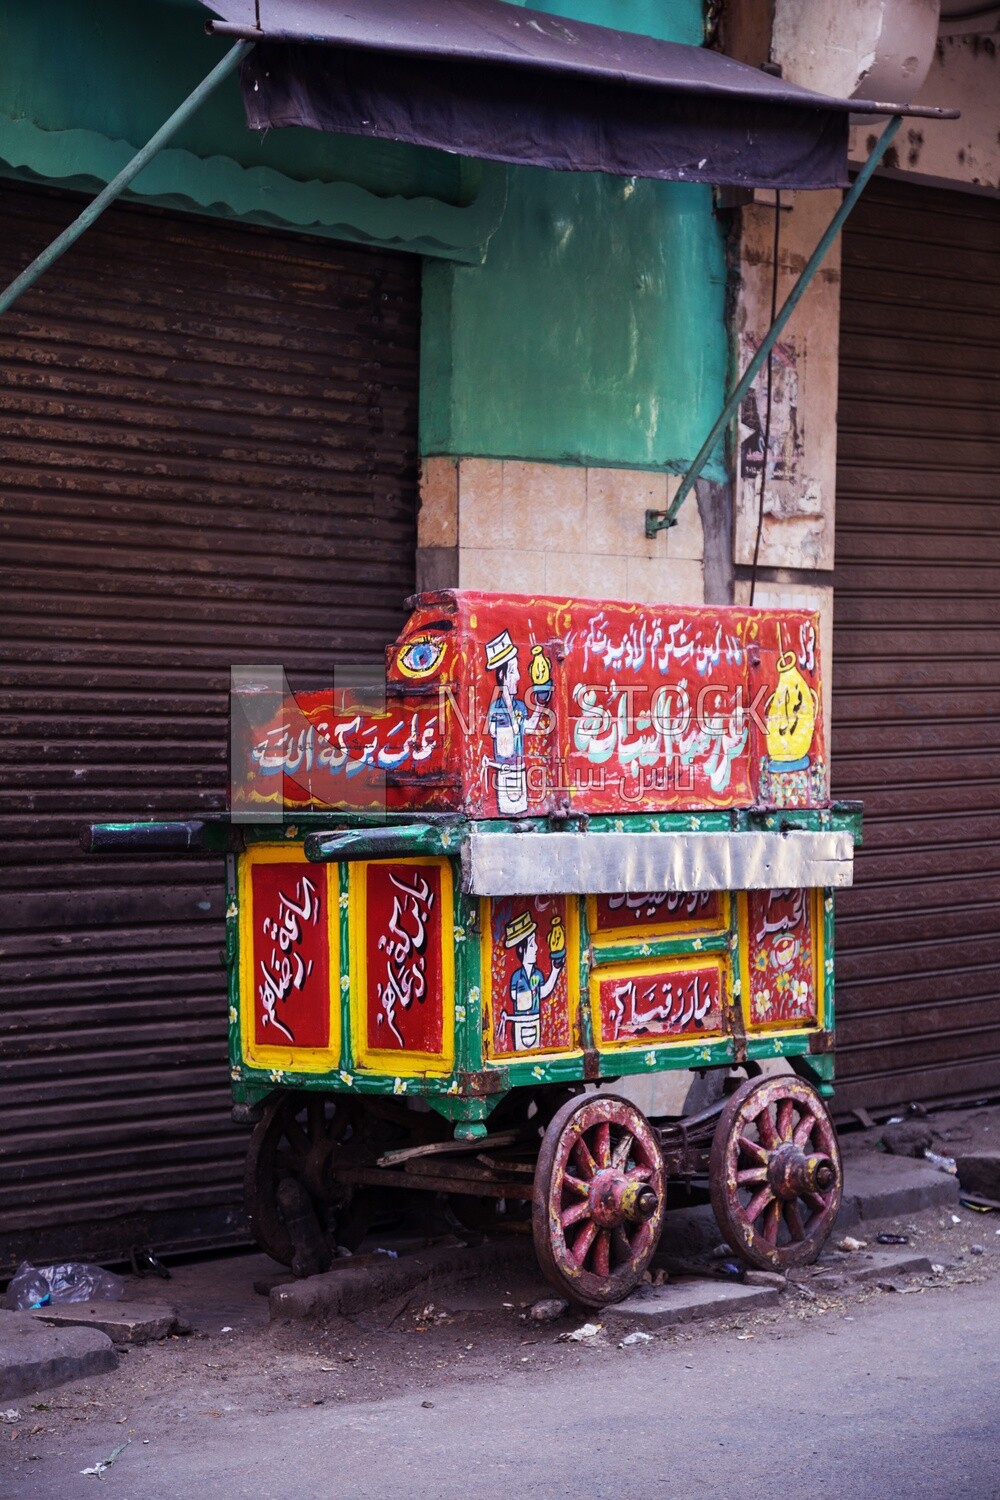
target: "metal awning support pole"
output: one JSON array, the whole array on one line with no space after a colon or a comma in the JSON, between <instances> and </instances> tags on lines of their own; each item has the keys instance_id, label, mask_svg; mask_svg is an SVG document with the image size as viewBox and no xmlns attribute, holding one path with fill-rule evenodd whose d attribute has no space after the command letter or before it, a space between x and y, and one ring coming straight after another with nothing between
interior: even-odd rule
<instances>
[{"instance_id":1,"label":"metal awning support pole","mask_svg":"<svg viewBox=\"0 0 1000 1500\"><path fill-rule=\"evenodd\" d=\"M655 537L660 531L676 525L679 509L695 484L719 439L724 432L781 334L785 326L902 123L903 115L892 117L807 263L793 289L739 382L730 395L724 408L683 479L674 499L666 511L646 510L646 537Z\"/></svg>"},{"instance_id":2,"label":"metal awning support pole","mask_svg":"<svg viewBox=\"0 0 1000 1500\"><path fill-rule=\"evenodd\" d=\"M228 75L232 73L255 44L242 40L228 52L146 144L83 211L0 295L0 315L6 312L41 276L99 217L121 194L148 163L168 142Z\"/></svg>"}]
</instances>

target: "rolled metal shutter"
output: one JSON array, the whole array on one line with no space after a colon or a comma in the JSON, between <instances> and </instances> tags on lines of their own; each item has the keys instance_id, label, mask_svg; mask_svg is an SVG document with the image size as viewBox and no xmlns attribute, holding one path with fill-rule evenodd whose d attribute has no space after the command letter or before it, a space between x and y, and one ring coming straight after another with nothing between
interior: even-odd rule
<instances>
[{"instance_id":1,"label":"rolled metal shutter","mask_svg":"<svg viewBox=\"0 0 1000 1500\"><path fill-rule=\"evenodd\" d=\"M853 215L844 236L837 493L833 723L835 792L865 802L865 848L857 861L856 886L838 901L838 1105L877 1107L982 1094L1000 1089L1000 249L1000 204L985 198L877 179Z\"/></svg>"},{"instance_id":2,"label":"rolled metal shutter","mask_svg":"<svg viewBox=\"0 0 1000 1500\"><path fill-rule=\"evenodd\" d=\"M419 269L417 259L129 207L111 210L0 324L0 468L2 692L0 886L0 1267L25 1257L122 1255L137 1240L173 1249L243 1236L240 1178L245 1136L229 1119L221 865L196 859L84 857L79 832L89 820L189 815L226 806L229 666L281 662L295 687L328 683L333 662L381 651L399 628L415 573ZM0 283L4 284L79 211L72 196L6 186L1 191Z\"/></svg>"}]
</instances>

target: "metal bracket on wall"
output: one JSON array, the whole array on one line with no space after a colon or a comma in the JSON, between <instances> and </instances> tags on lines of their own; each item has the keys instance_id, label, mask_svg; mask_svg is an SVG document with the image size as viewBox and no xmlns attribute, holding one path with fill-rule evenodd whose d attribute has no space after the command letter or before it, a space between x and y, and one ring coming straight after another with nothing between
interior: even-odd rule
<instances>
[{"instance_id":1,"label":"metal bracket on wall","mask_svg":"<svg viewBox=\"0 0 1000 1500\"><path fill-rule=\"evenodd\" d=\"M244 40L233 46L151 138L70 225L36 257L0 295L0 315L6 313L24 292L30 288L101 215L120 196L139 173L161 150L225 79L237 68L255 44Z\"/></svg>"},{"instance_id":2,"label":"metal bracket on wall","mask_svg":"<svg viewBox=\"0 0 1000 1500\"><path fill-rule=\"evenodd\" d=\"M671 504L665 511L650 509L646 510L645 535L650 538L676 525L679 510L695 484L718 441L725 431L821 264L901 125L904 117L900 114L892 117L819 242L787 299L742 377L730 395L721 413L683 479Z\"/></svg>"}]
</instances>

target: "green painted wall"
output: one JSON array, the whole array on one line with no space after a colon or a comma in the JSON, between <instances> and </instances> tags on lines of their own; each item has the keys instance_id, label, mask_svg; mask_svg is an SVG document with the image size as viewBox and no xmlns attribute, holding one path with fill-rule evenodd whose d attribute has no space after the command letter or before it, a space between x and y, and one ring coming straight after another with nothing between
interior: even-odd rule
<instances>
[{"instance_id":1,"label":"green painted wall","mask_svg":"<svg viewBox=\"0 0 1000 1500\"><path fill-rule=\"evenodd\" d=\"M510 169L508 207L480 268L428 263L425 274L422 428L423 452L684 470L723 405L729 346L724 322L726 273L724 240L707 187L520 169ZM556 0L535 7L695 45L702 41L701 0ZM705 476L724 478L720 453Z\"/></svg>"},{"instance_id":2,"label":"green painted wall","mask_svg":"<svg viewBox=\"0 0 1000 1500\"><path fill-rule=\"evenodd\" d=\"M295 129L258 134L248 131L236 77L227 80L134 183L130 196L209 213L477 261L502 212L505 189L504 169L410 146ZM210 70L229 44L204 35L205 8L193 0L0 0L0 172L94 191L116 173Z\"/></svg>"}]
</instances>

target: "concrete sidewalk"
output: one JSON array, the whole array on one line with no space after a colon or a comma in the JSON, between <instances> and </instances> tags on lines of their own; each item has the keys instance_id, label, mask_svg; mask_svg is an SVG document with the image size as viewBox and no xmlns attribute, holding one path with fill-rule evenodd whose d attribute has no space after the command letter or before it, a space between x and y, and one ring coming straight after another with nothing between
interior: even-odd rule
<instances>
[{"instance_id":1,"label":"concrete sidewalk","mask_svg":"<svg viewBox=\"0 0 1000 1500\"><path fill-rule=\"evenodd\" d=\"M546 1294L525 1238L500 1237L471 1248L455 1240L361 1266L342 1261L336 1270L301 1280L279 1280L284 1270L258 1252L175 1267L170 1283L129 1278L128 1303L83 1304L29 1314L0 1311L0 1398L9 1399L116 1366L115 1346L160 1338L176 1327L214 1334L233 1329L247 1330L277 1320L356 1316L423 1294L438 1296L480 1283L490 1274L520 1265L529 1283L537 1279L539 1296ZM845 1158L845 1198L833 1240L866 1221L956 1207L959 1196L958 1180L920 1160L868 1151ZM684 1277L657 1291L657 1309L667 1323L716 1316L722 1307L767 1305L778 1291L697 1277ZM671 1211L667 1216L660 1253L667 1261L708 1255L721 1239L710 1207ZM266 1300L253 1289L260 1282L277 1281Z\"/></svg>"}]
</instances>

